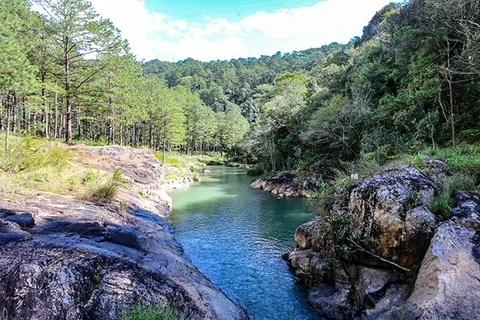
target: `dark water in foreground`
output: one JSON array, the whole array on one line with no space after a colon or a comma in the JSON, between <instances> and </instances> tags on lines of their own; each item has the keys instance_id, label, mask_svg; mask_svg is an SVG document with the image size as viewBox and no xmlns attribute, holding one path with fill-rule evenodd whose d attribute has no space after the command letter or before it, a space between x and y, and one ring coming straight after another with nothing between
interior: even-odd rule
<instances>
[{"instance_id":1,"label":"dark water in foreground","mask_svg":"<svg viewBox=\"0 0 480 320\"><path fill-rule=\"evenodd\" d=\"M278 320L305 319L319 319L306 302L306 290L296 283L286 263L282 260L281 255L289 250L294 244L293 233L297 226L309 220L313 216L307 209L303 199L278 200L269 193L251 189L248 184L253 180L243 170L221 167L210 167L211 175L202 177L202 183L193 186L188 190L179 190L171 192L173 199L173 212L170 219L176 229L175 235L184 248L186 253L196 266L231 298L244 306L252 319L274 319Z\"/></svg>"}]
</instances>

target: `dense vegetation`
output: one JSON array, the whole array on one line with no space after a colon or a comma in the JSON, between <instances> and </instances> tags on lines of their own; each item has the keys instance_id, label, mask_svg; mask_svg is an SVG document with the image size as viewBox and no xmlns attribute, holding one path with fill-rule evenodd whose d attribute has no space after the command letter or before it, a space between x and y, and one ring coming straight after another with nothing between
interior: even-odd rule
<instances>
[{"instance_id":1,"label":"dense vegetation","mask_svg":"<svg viewBox=\"0 0 480 320\"><path fill-rule=\"evenodd\" d=\"M203 63L190 59L176 63L152 61L145 64L144 69L147 73L156 74L170 87L181 85L198 94L204 103L214 110L222 110L233 103L240 106L242 113L251 123L249 137L243 146L243 156L257 159L266 171L285 169L316 170L329 174L334 167L346 170L357 160L366 160L381 163L399 154L414 153L427 147L454 146L459 143L476 143L480 137L479 122L480 113L478 77L479 73L480 1L466 0L412 0L402 4L390 4L379 11L365 28L362 36L345 45L333 44L320 48L286 54L277 53L275 56Z\"/></svg>"},{"instance_id":2,"label":"dense vegetation","mask_svg":"<svg viewBox=\"0 0 480 320\"><path fill-rule=\"evenodd\" d=\"M165 307L159 304L154 306L148 306L144 304L136 304L133 308L124 312L120 318L120 320L181 320L185 318L176 312L171 307L167 306Z\"/></svg>"},{"instance_id":3,"label":"dense vegetation","mask_svg":"<svg viewBox=\"0 0 480 320\"><path fill-rule=\"evenodd\" d=\"M274 171L285 169L320 172L329 177L339 169L348 172L359 161L380 163L400 154L411 154L429 148L479 142L480 90L478 79L480 72L480 0L414 0L388 5L377 12L360 36L345 45L334 43L320 48L257 58L204 62L188 59L175 63L158 61L138 62L117 30L109 21L98 17L85 0L35 0L35 12L27 0L5 0L0 3L0 16L5 23L0 24L0 79L1 127L6 132L26 132L35 136L114 143L151 147L156 150L177 150L191 153L210 150L226 151L238 161L258 163L257 170Z\"/></svg>"},{"instance_id":4,"label":"dense vegetation","mask_svg":"<svg viewBox=\"0 0 480 320\"><path fill-rule=\"evenodd\" d=\"M174 147L186 150L228 150L242 139L248 128L248 122L241 116L239 108L233 105L219 112L215 112L204 105L196 95L182 87L168 88L158 77L144 75L141 65L130 51L127 42L121 38L118 30L108 21L98 16L86 0L37 0L33 4L26 0L5 0L0 3L0 82L1 128L6 132L4 149L8 149L9 132L24 132L36 136L62 138L68 142L74 140L88 140L100 143L115 143L142 146L165 150Z\"/></svg>"}]
</instances>

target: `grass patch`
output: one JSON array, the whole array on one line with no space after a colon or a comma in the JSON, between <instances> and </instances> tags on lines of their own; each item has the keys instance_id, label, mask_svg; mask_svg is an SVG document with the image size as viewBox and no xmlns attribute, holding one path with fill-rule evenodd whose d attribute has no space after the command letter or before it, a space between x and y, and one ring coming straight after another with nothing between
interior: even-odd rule
<instances>
[{"instance_id":1,"label":"grass patch","mask_svg":"<svg viewBox=\"0 0 480 320\"><path fill-rule=\"evenodd\" d=\"M165 166L174 167L180 169L186 169L194 170L203 167L207 165L219 164L223 164L225 162L224 158L219 155L221 154L214 153L198 155L187 155L176 152L167 152L165 158ZM161 163L163 159L163 152L155 152L155 156Z\"/></svg>"},{"instance_id":2,"label":"grass patch","mask_svg":"<svg viewBox=\"0 0 480 320\"><path fill-rule=\"evenodd\" d=\"M187 175L186 173L182 173L181 171L172 171L170 172L166 172L165 175L165 180L175 180L179 178L183 177Z\"/></svg>"},{"instance_id":3,"label":"grass patch","mask_svg":"<svg viewBox=\"0 0 480 320\"><path fill-rule=\"evenodd\" d=\"M122 313L119 320L182 320L185 318L180 315L171 307L158 304L154 306L148 306L144 304L140 303L135 305L130 309Z\"/></svg>"},{"instance_id":4,"label":"grass patch","mask_svg":"<svg viewBox=\"0 0 480 320\"><path fill-rule=\"evenodd\" d=\"M412 156L407 160L413 166L420 167L424 161L430 157L433 157L444 161L453 172L459 174L468 175L474 177L477 184L480 180L480 145L468 145L464 144L453 148L445 148L427 149Z\"/></svg>"},{"instance_id":5,"label":"grass patch","mask_svg":"<svg viewBox=\"0 0 480 320\"><path fill-rule=\"evenodd\" d=\"M450 212L453 206L454 197L459 190L471 190L475 188L475 179L474 177L462 174L456 174L446 180L439 195L432 199L428 205L429 209L436 214L443 220L450 218Z\"/></svg>"},{"instance_id":6,"label":"grass patch","mask_svg":"<svg viewBox=\"0 0 480 320\"><path fill-rule=\"evenodd\" d=\"M44 139L35 139L30 136L26 136L23 138L12 138L7 152L3 152L0 161L0 169L6 172L11 172L15 173L23 171L32 171L44 168L51 167L58 169L64 169L69 163L69 162L74 156L72 152L68 150L66 146L58 142L49 142ZM0 148L4 150L4 144L2 143Z\"/></svg>"},{"instance_id":7,"label":"grass patch","mask_svg":"<svg viewBox=\"0 0 480 320\"><path fill-rule=\"evenodd\" d=\"M123 177L119 168L116 168L111 178L107 181L93 188L89 191L84 199L96 202L109 203L113 201L119 190L123 186L127 184L127 181Z\"/></svg>"},{"instance_id":8,"label":"grass patch","mask_svg":"<svg viewBox=\"0 0 480 320\"><path fill-rule=\"evenodd\" d=\"M4 195L12 195L21 193L24 188L55 193L66 194L73 194L81 183L81 173L71 167L75 154L63 143L34 138L30 136L21 137L17 136L11 136L8 151L0 153L0 192ZM4 149L3 140L0 144L0 148Z\"/></svg>"}]
</instances>

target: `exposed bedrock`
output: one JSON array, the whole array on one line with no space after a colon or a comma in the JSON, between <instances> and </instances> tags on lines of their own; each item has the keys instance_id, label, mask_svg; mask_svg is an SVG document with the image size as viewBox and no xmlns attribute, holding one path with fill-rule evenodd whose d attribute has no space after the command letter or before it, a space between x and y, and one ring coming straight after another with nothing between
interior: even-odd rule
<instances>
[{"instance_id":1,"label":"exposed bedrock","mask_svg":"<svg viewBox=\"0 0 480 320\"><path fill-rule=\"evenodd\" d=\"M33 192L14 202L0 199L0 285L0 314L10 320L83 319L117 319L120 313L137 302L170 305L188 319L248 319L246 313L233 302L195 267L184 254L182 248L172 234L172 228L166 219L171 203L163 188L163 168L149 151L118 147L88 148L82 147L76 151L81 153L87 165L112 172L115 168L121 168L123 176L130 181L130 185L120 191L119 197L125 203L113 204L98 204L55 194Z\"/></svg>"},{"instance_id":2,"label":"exposed bedrock","mask_svg":"<svg viewBox=\"0 0 480 320\"><path fill-rule=\"evenodd\" d=\"M480 296L480 204L477 194L458 192L449 220L442 222L428 209L428 204L441 188L440 183L450 174L444 163L436 162L432 166L438 170L431 170L432 178L414 168L406 166L381 172L356 182L351 186L328 208L328 212L298 227L295 233L296 249L286 256L296 275L298 280L310 287L309 301L322 317L332 319L480 319L480 311L477 307ZM343 231L332 228L332 220L340 215L351 217L353 225L351 233L343 236L344 244L350 245L348 254L331 239Z\"/></svg>"}]
</instances>

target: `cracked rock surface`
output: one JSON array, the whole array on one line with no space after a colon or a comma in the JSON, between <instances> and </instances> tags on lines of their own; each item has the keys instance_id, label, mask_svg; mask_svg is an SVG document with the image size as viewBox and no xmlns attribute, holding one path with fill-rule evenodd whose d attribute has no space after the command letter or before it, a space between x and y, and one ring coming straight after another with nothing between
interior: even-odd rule
<instances>
[{"instance_id":1,"label":"cracked rock surface","mask_svg":"<svg viewBox=\"0 0 480 320\"><path fill-rule=\"evenodd\" d=\"M0 311L7 320L87 319L117 319L120 313L140 301L150 304L169 304L188 319L248 319L243 309L232 301L196 268L185 255L182 248L172 235L172 228L166 220L171 203L163 188L163 168L149 151L120 147L82 147L76 151L82 153L85 160L96 159L97 163L89 163L93 167L112 171L116 168L121 168L123 176L132 183L118 194L125 204L99 204L50 193L34 192L20 195L15 201L0 199Z\"/></svg>"}]
</instances>

